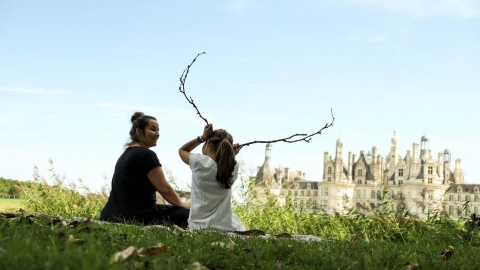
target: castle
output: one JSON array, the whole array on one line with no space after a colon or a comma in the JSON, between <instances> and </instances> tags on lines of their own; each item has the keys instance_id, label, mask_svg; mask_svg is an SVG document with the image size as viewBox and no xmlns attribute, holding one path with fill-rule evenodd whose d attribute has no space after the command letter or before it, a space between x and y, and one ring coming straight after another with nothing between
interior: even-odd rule
<instances>
[{"instance_id":1,"label":"castle","mask_svg":"<svg viewBox=\"0 0 480 270\"><path fill-rule=\"evenodd\" d=\"M393 210L406 209L412 215L424 218L440 211L451 216L469 216L472 210L477 213L480 205L479 191L480 185L476 184L464 184L464 176L460 159L455 159L455 167L451 168L451 152L447 149L438 153L438 157L435 161L429 146L429 139L425 136L421 137L420 143L413 143L411 153L409 149L404 156L400 155L397 145L397 138L394 130L389 152L385 158L378 154L375 146L367 153L361 151L358 157L349 151L347 161L343 157L343 144L339 138L336 143L336 150L334 158L327 152L324 153L322 181L310 181L305 178L305 173L301 171L292 171L288 168L273 168L272 163L272 144L266 144L265 160L262 166L258 166L253 191L257 196L268 193L278 198L282 204L288 194L294 201L295 207L321 209L329 214L344 214L354 207L358 210L367 212L382 205L385 199L390 199Z\"/></svg>"}]
</instances>

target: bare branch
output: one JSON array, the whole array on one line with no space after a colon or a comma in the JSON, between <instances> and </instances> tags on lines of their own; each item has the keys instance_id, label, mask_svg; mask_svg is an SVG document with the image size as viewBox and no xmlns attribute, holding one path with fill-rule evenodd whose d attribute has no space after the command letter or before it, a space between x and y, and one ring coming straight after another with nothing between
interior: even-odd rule
<instances>
[{"instance_id":1,"label":"bare branch","mask_svg":"<svg viewBox=\"0 0 480 270\"><path fill-rule=\"evenodd\" d=\"M181 83L179 87L179 91L183 94L189 103L192 104L195 109L196 109L197 113L200 117L202 119L208 124L208 122L200 113L197 107L194 103L192 97L188 98L185 92L185 84L190 68L196 60L200 55L205 54L205 52L201 52L203 53L199 53L193 60L190 65L188 65L186 69L183 72L180 78L180 81Z\"/></svg>"},{"instance_id":2,"label":"bare branch","mask_svg":"<svg viewBox=\"0 0 480 270\"><path fill-rule=\"evenodd\" d=\"M309 143L311 139L314 135L320 134L320 136L323 130L333 126L333 125L335 118L333 115L333 109L331 109L331 113L332 119L331 123L328 123L318 131L314 133L309 135L305 134L295 134L289 137L288 137L281 139L274 140L268 141L255 141L243 144L240 145L242 146L246 146L257 143L271 143L280 142L293 143L301 141L305 141L305 142ZM292 140L291 139L298 136L303 136L303 138Z\"/></svg>"}]
</instances>

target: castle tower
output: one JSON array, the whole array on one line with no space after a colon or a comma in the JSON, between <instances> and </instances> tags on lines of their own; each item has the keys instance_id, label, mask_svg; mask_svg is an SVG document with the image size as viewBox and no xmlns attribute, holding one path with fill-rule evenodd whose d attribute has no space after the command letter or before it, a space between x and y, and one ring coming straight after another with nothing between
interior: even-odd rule
<instances>
[{"instance_id":1,"label":"castle tower","mask_svg":"<svg viewBox=\"0 0 480 270\"><path fill-rule=\"evenodd\" d=\"M342 156L343 144L339 138L336 143L336 154L334 162L335 166L335 174L334 176L335 182L339 182L341 179L341 174L343 170L343 161Z\"/></svg>"},{"instance_id":2,"label":"castle tower","mask_svg":"<svg viewBox=\"0 0 480 270\"><path fill-rule=\"evenodd\" d=\"M450 167L451 155L449 150L447 149L445 149L443 157L444 167L444 174L445 184L449 184L451 183L450 179L451 179L450 171Z\"/></svg>"},{"instance_id":3,"label":"castle tower","mask_svg":"<svg viewBox=\"0 0 480 270\"><path fill-rule=\"evenodd\" d=\"M393 136L391 140L391 145L390 152L387 158L386 157L386 161L389 165L390 171L395 171L395 169L397 165L397 159L398 153L396 132L394 129L394 133Z\"/></svg>"},{"instance_id":4,"label":"castle tower","mask_svg":"<svg viewBox=\"0 0 480 270\"><path fill-rule=\"evenodd\" d=\"M454 177L456 185L457 184L463 184L463 170L461 164L461 159L456 159L455 162Z\"/></svg>"},{"instance_id":5,"label":"castle tower","mask_svg":"<svg viewBox=\"0 0 480 270\"><path fill-rule=\"evenodd\" d=\"M426 162L429 158L430 153L429 152L429 140L425 135L421 137L421 142L420 157L422 164Z\"/></svg>"}]
</instances>

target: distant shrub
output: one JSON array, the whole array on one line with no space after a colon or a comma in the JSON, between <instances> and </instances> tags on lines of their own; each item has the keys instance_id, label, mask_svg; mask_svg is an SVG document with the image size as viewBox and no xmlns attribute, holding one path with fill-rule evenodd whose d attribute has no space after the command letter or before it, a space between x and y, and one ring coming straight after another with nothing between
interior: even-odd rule
<instances>
[{"instance_id":1,"label":"distant shrub","mask_svg":"<svg viewBox=\"0 0 480 270\"><path fill-rule=\"evenodd\" d=\"M49 170L52 174L51 180L53 179L51 184L43 177L39 175L37 166L34 166L34 178L31 185L25 185L17 187L20 191L26 210L33 212L38 212L53 215L60 215L66 217L80 216L98 218L102 210L108 199L108 194L104 186L99 194L93 192L83 184L81 179L77 179L78 185L73 182L67 183L65 175L61 177L55 173L52 160L49 160L50 166Z\"/></svg>"}]
</instances>

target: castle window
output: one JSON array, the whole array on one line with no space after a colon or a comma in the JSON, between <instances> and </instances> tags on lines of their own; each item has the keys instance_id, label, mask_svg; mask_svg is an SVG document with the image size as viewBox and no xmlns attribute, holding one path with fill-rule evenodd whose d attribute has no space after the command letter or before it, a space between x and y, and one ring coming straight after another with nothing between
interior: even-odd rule
<instances>
[{"instance_id":1,"label":"castle window","mask_svg":"<svg viewBox=\"0 0 480 270\"><path fill-rule=\"evenodd\" d=\"M358 180L357 181L358 184L362 184L362 180L360 179Z\"/></svg>"},{"instance_id":2,"label":"castle window","mask_svg":"<svg viewBox=\"0 0 480 270\"><path fill-rule=\"evenodd\" d=\"M380 200L382 199L382 194L380 190L377 190L377 199Z\"/></svg>"},{"instance_id":3,"label":"castle window","mask_svg":"<svg viewBox=\"0 0 480 270\"><path fill-rule=\"evenodd\" d=\"M449 195L449 201L454 201L454 196L453 195Z\"/></svg>"},{"instance_id":4,"label":"castle window","mask_svg":"<svg viewBox=\"0 0 480 270\"><path fill-rule=\"evenodd\" d=\"M294 204L295 207L299 206L297 205L297 201L295 201Z\"/></svg>"},{"instance_id":5,"label":"castle window","mask_svg":"<svg viewBox=\"0 0 480 270\"><path fill-rule=\"evenodd\" d=\"M429 191L428 195L428 199L431 200L433 199L433 191Z\"/></svg>"},{"instance_id":6,"label":"castle window","mask_svg":"<svg viewBox=\"0 0 480 270\"><path fill-rule=\"evenodd\" d=\"M478 195L474 195L474 202L478 202Z\"/></svg>"},{"instance_id":7,"label":"castle window","mask_svg":"<svg viewBox=\"0 0 480 270\"><path fill-rule=\"evenodd\" d=\"M294 196L297 196L298 192L297 194L297 191L294 191Z\"/></svg>"},{"instance_id":8,"label":"castle window","mask_svg":"<svg viewBox=\"0 0 480 270\"><path fill-rule=\"evenodd\" d=\"M288 195L292 195L292 191L290 189L288 192Z\"/></svg>"},{"instance_id":9,"label":"castle window","mask_svg":"<svg viewBox=\"0 0 480 270\"><path fill-rule=\"evenodd\" d=\"M300 195L303 196L304 196L304 190L303 192L302 190Z\"/></svg>"},{"instance_id":10,"label":"castle window","mask_svg":"<svg viewBox=\"0 0 480 270\"><path fill-rule=\"evenodd\" d=\"M306 196L310 196L310 191L306 191Z\"/></svg>"},{"instance_id":11,"label":"castle window","mask_svg":"<svg viewBox=\"0 0 480 270\"><path fill-rule=\"evenodd\" d=\"M363 190L363 198L366 199L366 190Z\"/></svg>"},{"instance_id":12,"label":"castle window","mask_svg":"<svg viewBox=\"0 0 480 270\"><path fill-rule=\"evenodd\" d=\"M328 167L328 172L326 173L331 174L332 172L332 167Z\"/></svg>"},{"instance_id":13,"label":"castle window","mask_svg":"<svg viewBox=\"0 0 480 270\"><path fill-rule=\"evenodd\" d=\"M431 184L432 184L433 180L432 178L428 178L428 183Z\"/></svg>"},{"instance_id":14,"label":"castle window","mask_svg":"<svg viewBox=\"0 0 480 270\"><path fill-rule=\"evenodd\" d=\"M466 216L469 216L470 214L470 208L467 204L467 206L465 206L465 212Z\"/></svg>"},{"instance_id":15,"label":"castle window","mask_svg":"<svg viewBox=\"0 0 480 270\"><path fill-rule=\"evenodd\" d=\"M462 210L461 206L457 206L457 215L460 216L462 212Z\"/></svg>"},{"instance_id":16,"label":"castle window","mask_svg":"<svg viewBox=\"0 0 480 270\"><path fill-rule=\"evenodd\" d=\"M309 184L311 183L307 184L307 188L310 189L311 188L311 184Z\"/></svg>"},{"instance_id":17,"label":"castle window","mask_svg":"<svg viewBox=\"0 0 480 270\"><path fill-rule=\"evenodd\" d=\"M398 199L403 199L403 195L401 191L398 191L397 194Z\"/></svg>"},{"instance_id":18,"label":"castle window","mask_svg":"<svg viewBox=\"0 0 480 270\"><path fill-rule=\"evenodd\" d=\"M470 195L465 195L465 201L470 201Z\"/></svg>"},{"instance_id":19,"label":"castle window","mask_svg":"<svg viewBox=\"0 0 480 270\"><path fill-rule=\"evenodd\" d=\"M313 194L313 196L318 196L317 193L317 191L314 191Z\"/></svg>"},{"instance_id":20,"label":"castle window","mask_svg":"<svg viewBox=\"0 0 480 270\"><path fill-rule=\"evenodd\" d=\"M376 194L374 189L373 191L372 189L371 194L371 199L375 199Z\"/></svg>"},{"instance_id":21,"label":"castle window","mask_svg":"<svg viewBox=\"0 0 480 270\"><path fill-rule=\"evenodd\" d=\"M428 174L431 175L433 174L433 167L429 166L428 169Z\"/></svg>"},{"instance_id":22,"label":"castle window","mask_svg":"<svg viewBox=\"0 0 480 270\"><path fill-rule=\"evenodd\" d=\"M324 196L328 196L328 187L325 187L324 194Z\"/></svg>"},{"instance_id":23,"label":"castle window","mask_svg":"<svg viewBox=\"0 0 480 270\"><path fill-rule=\"evenodd\" d=\"M331 182L331 177L328 177L327 180L329 182Z\"/></svg>"},{"instance_id":24,"label":"castle window","mask_svg":"<svg viewBox=\"0 0 480 270\"><path fill-rule=\"evenodd\" d=\"M362 176L363 174L362 168L361 170L360 168L357 172L358 177L359 176Z\"/></svg>"},{"instance_id":25,"label":"castle window","mask_svg":"<svg viewBox=\"0 0 480 270\"><path fill-rule=\"evenodd\" d=\"M398 176L403 176L403 169L399 169L398 174Z\"/></svg>"},{"instance_id":26,"label":"castle window","mask_svg":"<svg viewBox=\"0 0 480 270\"><path fill-rule=\"evenodd\" d=\"M399 180L399 185L402 185L403 184L403 180Z\"/></svg>"},{"instance_id":27,"label":"castle window","mask_svg":"<svg viewBox=\"0 0 480 270\"><path fill-rule=\"evenodd\" d=\"M454 206L452 205L450 205L448 209L448 213L449 215L453 215L454 213L453 214L454 210Z\"/></svg>"},{"instance_id":28,"label":"castle window","mask_svg":"<svg viewBox=\"0 0 480 270\"><path fill-rule=\"evenodd\" d=\"M457 190L457 192L462 192L461 188L459 187Z\"/></svg>"},{"instance_id":29,"label":"castle window","mask_svg":"<svg viewBox=\"0 0 480 270\"><path fill-rule=\"evenodd\" d=\"M461 201L461 195L458 195L457 200L457 201Z\"/></svg>"},{"instance_id":30,"label":"castle window","mask_svg":"<svg viewBox=\"0 0 480 270\"><path fill-rule=\"evenodd\" d=\"M356 198L359 199L361 198L361 192L362 191L358 190L356 192Z\"/></svg>"}]
</instances>

